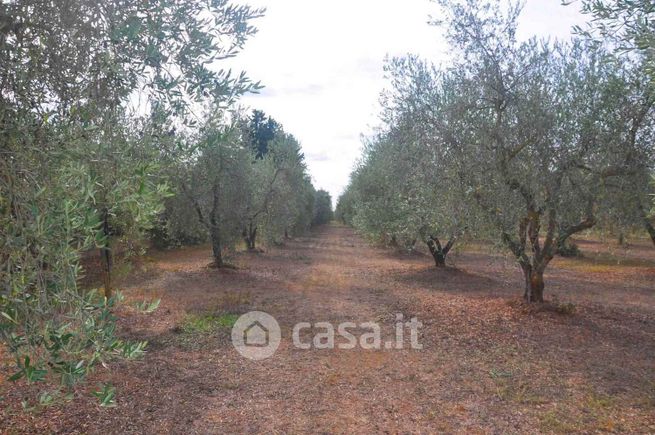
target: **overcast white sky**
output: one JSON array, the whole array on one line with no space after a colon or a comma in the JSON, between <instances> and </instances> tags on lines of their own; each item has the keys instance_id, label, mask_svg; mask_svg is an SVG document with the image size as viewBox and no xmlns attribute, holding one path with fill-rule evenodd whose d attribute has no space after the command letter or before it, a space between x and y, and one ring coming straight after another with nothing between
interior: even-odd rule
<instances>
[{"instance_id":1,"label":"overcast white sky","mask_svg":"<svg viewBox=\"0 0 655 435\"><path fill-rule=\"evenodd\" d=\"M348 177L361 151L360 135L369 133L377 123L379 94L385 86L383 63L385 57L415 53L439 63L448 59L440 30L427 24L430 15L438 16L437 6L428 0L244 0L240 2L267 7L266 15L255 23L260 31L246 45L245 49L231 63L235 70L245 70L252 79L261 81L265 87L259 95L247 95L240 103L255 109L262 110L283 124L285 130L298 138L301 142L315 186L330 191L334 202L348 182ZM520 22L519 36L523 38L534 35L568 38L572 25L584 23L585 18L578 13L576 4L564 8L558 0L527 0Z\"/></svg>"}]
</instances>

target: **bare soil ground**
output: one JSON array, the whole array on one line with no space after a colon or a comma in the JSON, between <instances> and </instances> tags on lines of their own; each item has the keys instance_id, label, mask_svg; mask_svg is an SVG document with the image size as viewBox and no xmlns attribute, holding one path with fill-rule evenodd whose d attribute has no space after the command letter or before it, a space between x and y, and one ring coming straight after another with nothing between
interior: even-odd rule
<instances>
[{"instance_id":1,"label":"bare soil ground","mask_svg":"<svg viewBox=\"0 0 655 435\"><path fill-rule=\"evenodd\" d=\"M435 270L429 257L403 255L369 246L346 227L330 226L262 254L240 254L235 260L240 269L223 271L208 268L210 250L206 246L151 254L125 281L124 292L129 301L162 298L160 309L144 315L126 305L118 311L121 336L150 341L147 355L141 360L112 362L109 370L99 369L84 387L77 388L73 401L29 412L21 411L20 401L31 387L0 381L0 428L7 433L456 433L523 433L606 432L655 433L655 248L646 244L611 250L599 242L581 242L585 259L556 259L546 275L547 297L559 300L548 309L533 311L518 303L523 279L512 261L473 246L453 255L449 269ZM296 322L379 322L386 337L393 333L396 312L423 322L419 339L423 350L298 350L291 345L291 329ZM274 315L282 327L282 344L273 358L256 362L241 357L231 345L229 327L204 327L189 320L218 317L226 313L237 314L257 309ZM89 392L105 381L117 387L117 407L101 409ZM565 303L575 303L575 313L568 313Z\"/></svg>"}]
</instances>

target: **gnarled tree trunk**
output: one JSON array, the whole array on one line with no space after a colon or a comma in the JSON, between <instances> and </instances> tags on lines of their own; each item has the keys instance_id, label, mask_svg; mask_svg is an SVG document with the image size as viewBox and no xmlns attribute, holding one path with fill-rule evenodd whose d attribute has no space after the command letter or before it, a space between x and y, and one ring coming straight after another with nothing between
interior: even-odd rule
<instances>
[{"instance_id":1,"label":"gnarled tree trunk","mask_svg":"<svg viewBox=\"0 0 655 435\"><path fill-rule=\"evenodd\" d=\"M224 261L222 255L222 244L220 232L218 226L212 226L210 233L211 242L212 246L212 252L214 261L213 264L214 266L219 268L224 266Z\"/></svg>"},{"instance_id":2,"label":"gnarled tree trunk","mask_svg":"<svg viewBox=\"0 0 655 435\"><path fill-rule=\"evenodd\" d=\"M438 268L445 267L446 265L446 257L448 253L454 244L455 240L455 237L451 237L451 238L443 248L438 238L434 236L430 236L426 242L429 250L435 262L435 266Z\"/></svg>"},{"instance_id":3,"label":"gnarled tree trunk","mask_svg":"<svg viewBox=\"0 0 655 435\"><path fill-rule=\"evenodd\" d=\"M244 228L242 234L245 243L249 251L254 251L256 248L257 226L250 222L247 227Z\"/></svg>"},{"instance_id":4,"label":"gnarled tree trunk","mask_svg":"<svg viewBox=\"0 0 655 435\"><path fill-rule=\"evenodd\" d=\"M545 287L543 274L544 272L542 267L534 267L530 263L526 264L520 264L524 275L525 282L524 299L529 303L541 303L544 301L543 296Z\"/></svg>"}]
</instances>

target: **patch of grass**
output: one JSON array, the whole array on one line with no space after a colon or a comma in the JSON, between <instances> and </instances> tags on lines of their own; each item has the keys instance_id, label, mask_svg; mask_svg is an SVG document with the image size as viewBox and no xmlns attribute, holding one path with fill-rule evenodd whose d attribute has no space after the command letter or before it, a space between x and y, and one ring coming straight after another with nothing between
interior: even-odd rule
<instances>
[{"instance_id":1,"label":"patch of grass","mask_svg":"<svg viewBox=\"0 0 655 435\"><path fill-rule=\"evenodd\" d=\"M293 252L289 257L290 259L295 261L299 261L307 265L311 264L311 260L310 257L304 254Z\"/></svg>"},{"instance_id":2,"label":"patch of grass","mask_svg":"<svg viewBox=\"0 0 655 435\"><path fill-rule=\"evenodd\" d=\"M577 309L575 304L569 302L567 303L558 303L556 306L556 312L566 315L573 315L576 311Z\"/></svg>"},{"instance_id":3,"label":"patch of grass","mask_svg":"<svg viewBox=\"0 0 655 435\"><path fill-rule=\"evenodd\" d=\"M574 425L569 422L556 410L550 410L543 414L539 417L540 427L543 432L560 433L569 433L577 431L579 429Z\"/></svg>"},{"instance_id":4,"label":"patch of grass","mask_svg":"<svg viewBox=\"0 0 655 435\"><path fill-rule=\"evenodd\" d=\"M593 391L587 395L582 403L585 411L589 416L590 420L588 423L589 428L593 426L597 431L615 432L614 431L622 432L622 425L612 417L612 413L613 409L616 404L616 398L606 394L594 392Z\"/></svg>"},{"instance_id":5,"label":"patch of grass","mask_svg":"<svg viewBox=\"0 0 655 435\"><path fill-rule=\"evenodd\" d=\"M543 404L549 402L535 386L531 379L527 374L529 370L520 368L516 366L507 366L502 368L491 368L488 373L494 384L496 396L503 401L520 404Z\"/></svg>"},{"instance_id":6,"label":"patch of grass","mask_svg":"<svg viewBox=\"0 0 655 435\"><path fill-rule=\"evenodd\" d=\"M515 298L507 301L507 305L525 314L535 314L545 312L550 312L565 315L572 315L576 313L577 309L576 305L570 302L560 302L555 295L552 300L540 304L536 303L527 303L522 299Z\"/></svg>"},{"instance_id":7,"label":"patch of grass","mask_svg":"<svg viewBox=\"0 0 655 435\"><path fill-rule=\"evenodd\" d=\"M348 278L334 270L312 269L305 277L302 282L302 285L308 288L317 287L339 287L348 285Z\"/></svg>"},{"instance_id":8,"label":"patch of grass","mask_svg":"<svg viewBox=\"0 0 655 435\"><path fill-rule=\"evenodd\" d=\"M553 295L552 301L547 303L543 304L543 311L549 311L564 315L572 315L576 313L577 308L575 304L570 302L561 302L556 295Z\"/></svg>"},{"instance_id":9,"label":"patch of grass","mask_svg":"<svg viewBox=\"0 0 655 435\"><path fill-rule=\"evenodd\" d=\"M113 279L116 280L121 280L126 278L132 273L134 269L134 265L128 259L123 259L115 264L112 271Z\"/></svg>"},{"instance_id":10,"label":"patch of grass","mask_svg":"<svg viewBox=\"0 0 655 435\"><path fill-rule=\"evenodd\" d=\"M616 272L618 266L644 268L649 268L655 266L654 262L648 259L628 257L608 252L597 252L595 253L586 253L585 257L563 258L558 258L557 263L558 267L582 272L593 273L607 273Z\"/></svg>"},{"instance_id":11,"label":"patch of grass","mask_svg":"<svg viewBox=\"0 0 655 435\"><path fill-rule=\"evenodd\" d=\"M604 394L590 393L580 403L583 413L575 415L580 409L573 405L568 405L560 404L556 409L552 409L539 416L540 427L543 432L552 433L569 433L585 431L590 433L605 432L624 432L625 429L621 423L611 416L610 410L616 403L615 399Z\"/></svg>"},{"instance_id":12,"label":"patch of grass","mask_svg":"<svg viewBox=\"0 0 655 435\"><path fill-rule=\"evenodd\" d=\"M523 404L543 404L548 402L546 399L534 391L529 382L521 381L522 380L513 381L509 378L496 378L495 381L497 387L496 394L502 400L509 402Z\"/></svg>"},{"instance_id":13,"label":"patch of grass","mask_svg":"<svg viewBox=\"0 0 655 435\"><path fill-rule=\"evenodd\" d=\"M612 406L614 401L612 397L602 394L591 393L587 397L584 404L587 409L594 412L604 411L606 409Z\"/></svg>"},{"instance_id":14,"label":"patch of grass","mask_svg":"<svg viewBox=\"0 0 655 435\"><path fill-rule=\"evenodd\" d=\"M341 376L338 372L333 372L329 374L324 378L324 384L332 386L337 385L342 381Z\"/></svg>"},{"instance_id":15,"label":"patch of grass","mask_svg":"<svg viewBox=\"0 0 655 435\"><path fill-rule=\"evenodd\" d=\"M233 382L227 381L225 382L220 384L220 385L223 389L230 390L237 390L240 388L240 384L236 382Z\"/></svg>"},{"instance_id":16,"label":"patch of grass","mask_svg":"<svg viewBox=\"0 0 655 435\"><path fill-rule=\"evenodd\" d=\"M221 307L221 311L240 312L245 312L244 308L247 308L251 303L252 298L250 292L228 292L221 296L221 298L219 306Z\"/></svg>"},{"instance_id":17,"label":"patch of grass","mask_svg":"<svg viewBox=\"0 0 655 435\"><path fill-rule=\"evenodd\" d=\"M644 394L641 403L643 406L655 408L655 381L651 381L646 385Z\"/></svg>"},{"instance_id":18,"label":"patch of grass","mask_svg":"<svg viewBox=\"0 0 655 435\"><path fill-rule=\"evenodd\" d=\"M508 378L512 376L512 372L495 369L490 369L489 373L492 379L504 378Z\"/></svg>"},{"instance_id":19,"label":"patch of grass","mask_svg":"<svg viewBox=\"0 0 655 435\"><path fill-rule=\"evenodd\" d=\"M219 329L231 329L236 322L239 316L236 314L223 313L225 314L213 315L187 315L183 321L180 328L183 333L190 334L204 334L213 332Z\"/></svg>"},{"instance_id":20,"label":"patch of grass","mask_svg":"<svg viewBox=\"0 0 655 435\"><path fill-rule=\"evenodd\" d=\"M221 314L187 314L182 321L172 330L175 334L173 342L187 350L197 350L213 348L229 336L231 329L240 315L225 312Z\"/></svg>"},{"instance_id":21,"label":"patch of grass","mask_svg":"<svg viewBox=\"0 0 655 435\"><path fill-rule=\"evenodd\" d=\"M133 304L134 308L138 311L142 313L147 314L154 312L160 305L161 299L156 299L150 302L145 300L143 301L139 301Z\"/></svg>"}]
</instances>

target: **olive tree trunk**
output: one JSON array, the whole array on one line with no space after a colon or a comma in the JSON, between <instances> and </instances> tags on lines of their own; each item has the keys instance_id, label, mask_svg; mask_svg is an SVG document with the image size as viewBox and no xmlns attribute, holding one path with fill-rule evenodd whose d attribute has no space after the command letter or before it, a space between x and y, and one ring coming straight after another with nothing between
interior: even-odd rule
<instances>
[{"instance_id":1,"label":"olive tree trunk","mask_svg":"<svg viewBox=\"0 0 655 435\"><path fill-rule=\"evenodd\" d=\"M256 250L256 246L257 226L250 222L247 227L244 228L242 234L243 238L248 250L252 251Z\"/></svg>"},{"instance_id":2,"label":"olive tree trunk","mask_svg":"<svg viewBox=\"0 0 655 435\"><path fill-rule=\"evenodd\" d=\"M544 297L543 299L545 285L544 282L544 270L540 267L534 267L530 264L520 264L524 275L525 282L524 299L529 303L540 303L544 302Z\"/></svg>"},{"instance_id":3,"label":"olive tree trunk","mask_svg":"<svg viewBox=\"0 0 655 435\"><path fill-rule=\"evenodd\" d=\"M110 236L109 213L106 209L103 215L103 222L102 229L104 237L104 245L100 248L100 252L103 275L104 294L107 299L112 298L112 284L111 275L113 267L113 258L110 243Z\"/></svg>"},{"instance_id":4,"label":"olive tree trunk","mask_svg":"<svg viewBox=\"0 0 655 435\"><path fill-rule=\"evenodd\" d=\"M225 265L222 254L222 245L221 236L218 226L213 226L210 232L213 258L214 259L213 264L216 267L222 267Z\"/></svg>"},{"instance_id":5,"label":"olive tree trunk","mask_svg":"<svg viewBox=\"0 0 655 435\"><path fill-rule=\"evenodd\" d=\"M438 238L434 236L430 236L426 242L429 250L435 262L435 266L438 268L446 267L446 259L447 255L451 249L455 242L456 237L452 236L444 248L442 246Z\"/></svg>"}]
</instances>

